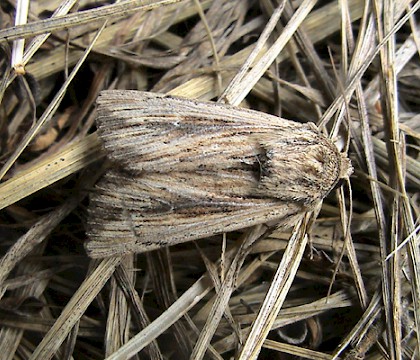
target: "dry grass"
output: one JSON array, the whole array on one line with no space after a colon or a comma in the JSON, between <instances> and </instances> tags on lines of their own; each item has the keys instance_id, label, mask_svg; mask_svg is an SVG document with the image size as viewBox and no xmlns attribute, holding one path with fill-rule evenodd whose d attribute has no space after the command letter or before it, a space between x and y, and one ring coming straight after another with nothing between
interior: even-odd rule
<instances>
[{"instance_id":1,"label":"dry grass","mask_svg":"<svg viewBox=\"0 0 420 360\"><path fill-rule=\"evenodd\" d=\"M293 356L310 359L419 359L420 298L419 197L420 174L419 155L420 106L419 69L420 34L414 14L420 6L419 1L306 0L289 2L236 0L192 1L158 0L127 0L114 4L90 0L70 1L31 1L27 17L23 0L1 2L0 15L1 75L0 84L1 116L0 222L1 226L0 295L0 351L2 359L115 359L138 358L287 359ZM84 253L87 195L103 172L103 154L94 131L95 101L100 90L107 88L146 90L208 100L222 97L224 101L284 116L297 121L317 123L351 158L355 170L349 182L330 194L317 214L310 214L289 233L277 232L256 242L250 249L245 246L261 236L262 228L256 227L241 234L226 234L226 252L221 236L140 255L92 261ZM15 6L21 7L19 26L15 26Z\"/></svg>"}]
</instances>

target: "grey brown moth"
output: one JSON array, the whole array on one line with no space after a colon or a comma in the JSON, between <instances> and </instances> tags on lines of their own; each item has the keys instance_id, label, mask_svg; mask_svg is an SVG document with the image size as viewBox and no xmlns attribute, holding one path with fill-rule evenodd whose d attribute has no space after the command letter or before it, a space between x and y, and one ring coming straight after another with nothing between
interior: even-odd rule
<instances>
[{"instance_id":1,"label":"grey brown moth","mask_svg":"<svg viewBox=\"0 0 420 360\"><path fill-rule=\"evenodd\" d=\"M110 159L116 165L100 181L91 196L88 214L88 240L86 247L88 254L93 258L143 252L166 246L236 230L263 223L273 223L288 226L294 223L328 194L340 179L348 177L352 170L347 157L340 153L332 141L322 135L314 123L302 124L259 112L211 102L202 102L147 92L123 90L102 91L98 98L97 119L98 134Z\"/></svg>"}]
</instances>

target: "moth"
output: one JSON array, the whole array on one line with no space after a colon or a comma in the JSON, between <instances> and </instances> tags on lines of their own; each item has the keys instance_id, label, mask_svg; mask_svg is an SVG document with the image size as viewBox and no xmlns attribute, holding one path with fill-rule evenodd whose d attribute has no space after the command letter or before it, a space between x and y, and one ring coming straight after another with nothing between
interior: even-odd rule
<instances>
[{"instance_id":1,"label":"moth","mask_svg":"<svg viewBox=\"0 0 420 360\"><path fill-rule=\"evenodd\" d=\"M349 159L312 123L302 124L260 112L212 102L203 102L148 92L121 90L102 91L97 101L97 125L99 137L108 156L114 165L99 182L90 197L87 228L88 240L86 247L88 254L94 258L142 252L265 223L289 226L296 222L306 211L310 211L333 189L340 179L348 177L352 170Z\"/></svg>"}]
</instances>

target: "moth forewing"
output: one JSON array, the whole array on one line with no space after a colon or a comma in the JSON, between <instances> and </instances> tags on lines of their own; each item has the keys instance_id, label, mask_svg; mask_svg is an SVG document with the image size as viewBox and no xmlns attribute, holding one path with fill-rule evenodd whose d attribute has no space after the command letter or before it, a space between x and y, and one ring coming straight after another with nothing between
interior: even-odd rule
<instances>
[{"instance_id":1,"label":"moth forewing","mask_svg":"<svg viewBox=\"0 0 420 360\"><path fill-rule=\"evenodd\" d=\"M130 91L103 91L99 97L97 123L99 135L108 154L115 166L98 184L92 195L89 210L87 251L91 257L103 257L145 251L268 222L290 225L327 195L341 177L349 174L350 165L330 140L323 136L313 124L300 124L262 113L214 103L200 102L144 92Z\"/></svg>"},{"instance_id":2,"label":"moth forewing","mask_svg":"<svg viewBox=\"0 0 420 360\"><path fill-rule=\"evenodd\" d=\"M94 257L103 257L134 252L143 252L165 246L201 238L223 232L236 230L258 224L280 219L291 222L294 217L304 211L304 205L297 202L285 202L275 198L255 196L259 182L245 170L236 170L234 175L231 171L218 172L180 173L148 173L134 178L129 174L117 171L110 171L99 183L96 191L92 194L89 212L89 234L90 240L87 244L88 253Z\"/></svg>"},{"instance_id":3,"label":"moth forewing","mask_svg":"<svg viewBox=\"0 0 420 360\"><path fill-rule=\"evenodd\" d=\"M254 163L256 157L261 151L258 141L258 137L274 135L283 138L293 132L297 135L308 132L311 126L299 124L255 111L209 102L200 102L157 94L135 91L103 91L98 98L98 115L96 120L99 135L110 158L125 168L134 172L147 171L157 172L178 171L196 171L198 166L202 169L224 169L228 167L239 167L248 160Z\"/></svg>"}]
</instances>

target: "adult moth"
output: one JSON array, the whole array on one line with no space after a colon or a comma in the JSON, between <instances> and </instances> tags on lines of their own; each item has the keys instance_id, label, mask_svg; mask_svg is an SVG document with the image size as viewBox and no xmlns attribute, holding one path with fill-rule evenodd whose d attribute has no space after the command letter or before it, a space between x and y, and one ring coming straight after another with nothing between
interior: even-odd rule
<instances>
[{"instance_id":1,"label":"adult moth","mask_svg":"<svg viewBox=\"0 0 420 360\"><path fill-rule=\"evenodd\" d=\"M145 251L239 229L262 223L292 224L327 195L340 179L347 177L351 174L351 163L314 124L300 124L260 112L209 102L201 102L147 92L122 90L102 91L98 99L97 120L98 134L109 157L115 166L100 180L90 199L86 250L94 258Z\"/></svg>"}]
</instances>

